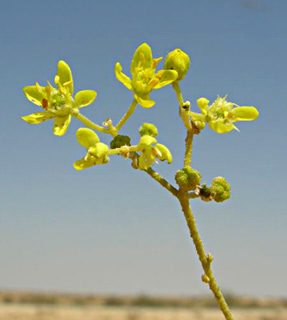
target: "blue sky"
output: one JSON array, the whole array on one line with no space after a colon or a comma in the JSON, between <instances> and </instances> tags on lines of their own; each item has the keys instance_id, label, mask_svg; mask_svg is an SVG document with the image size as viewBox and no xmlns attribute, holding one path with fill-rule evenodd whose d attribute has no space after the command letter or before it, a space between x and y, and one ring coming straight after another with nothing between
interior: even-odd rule
<instances>
[{"instance_id":1,"label":"blue sky","mask_svg":"<svg viewBox=\"0 0 287 320\"><path fill-rule=\"evenodd\" d=\"M207 128L194 141L193 167L202 173L204 182L210 183L215 176L223 175L232 185L232 198L223 204L205 203L195 200L192 204L207 251L213 253L215 273L222 288L232 293L268 296L286 296L287 242L286 223L286 142L287 42L286 1L257 0L149 1L54 1L44 2L31 0L23 2L15 1L3 2L0 14L0 94L1 116L0 120L1 170L0 188L1 198L0 221L0 288L102 293L193 294L209 292L200 280L201 270L182 215L178 203L143 172L132 170L129 163L121 158L112 158L109 165L96 167L80 172L73 170L73 162L83 156L84 149L76 143L75 132L82 125L74 120L64 138L52 135L52 122L30 127L20 116L38 111L37 107L27 101L21 89L38 81L42 84L54 78L58 60L64 59L72 68L76 90L93 89L99 93L95 103L82 112L99 124L109 116L116 122L124 113L132 100L132 94L114 77L114 66L119 60L127 73L135 49L145 41L151 46L155 57L164 56L173 49L180 48L191 56L191 68L182 85L184 100L190 100L193 107L198 98L204 96L213 101L217 95L228 95L229 100L241 105L254 105L260 110L260 117L254 122L239 123L240 132L219 135ZM171 165L162 163L155 168L172 183L175 171L182 167L184 148L184 129L179 118L176 98L169 86L151 94L157 105L149 110L139 107L121 132L132 135L134 142L138 141L138 129L144 121L157 124L159 132L158 141L168 146L173 153L174 161ZM109 143L108 137L100 136L104 142Z\"/></svg>"}]
</instances>

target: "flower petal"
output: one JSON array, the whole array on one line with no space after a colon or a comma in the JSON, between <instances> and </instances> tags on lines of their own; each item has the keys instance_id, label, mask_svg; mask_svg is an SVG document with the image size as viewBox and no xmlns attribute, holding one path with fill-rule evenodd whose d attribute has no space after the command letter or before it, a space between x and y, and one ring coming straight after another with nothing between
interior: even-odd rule
<instances>
[{"instance_id":1,"label":"flower petal","mask_svg":"<svg viewBox=\"0 0 287 320\"><path fill-rule=\"evenodd\" d=\"M163 161L166 160L167 160L169 164L172 162L173 158L171 153L167 147L161 144L156 144L156 146L155 147L160 151L161 155L162 156L157 156L159 160Z\"/></svg>"},{"instance_id":2,"label":"flower petal","mask_svg":"<svg viewBox=\"0 0 287 320\"><path fill-rule=\"evenodd\" d=\"M87 160L85 156L84 158L83 158L79 160L75 161L73 165L76 170L83 170L83 169L91 167L95 165L95 163L93 158L88 158Z\"/></svg>"},{"instance_id":3,"label":"flower petal","mask_svg":"<svg viewBox=\"0 0 287 320\"><path fill-rule=\"evenodd\" d=\"M208 123L211 129L218 133L222 134L227 133L234 129L238 129L232 124L227 124L222 121L218 120L214 121L209 121Z\"/></svg>"},{"instance_id":4,"label":"flower petal","mask_svg":"<svg viewBox=\"0 0 287 320\"><path fill-rule=\"evenodd\" d=\"M257 117L258 119L259 114L258 110L254 107L242 106L244 107L237 107L232 110L233 114L233 121L251 121L256 119Z\"/></svg>"},{"instance_id":5,"label":"flower petal","mask_svg":"<svg viewBox=\"0 0 287 320\"><path fill-rule=\"evenodd\" d=\"M61 117L57 117L54 122L53 131L55 135L60 136L64 135L66 132L71 121L71 115L66 115L68 116Z\"/></svg>"},{"instance_id":6,"label":"flower petal","mask_svg":"<svg viewBox=\"0 0 287 320\"><path fill-rule=\"evenodd\" d=\"M67 63L61 60L58 63L58 67L57 74L59 77L59 81L61 85L66 87L67 88L68 88L70 94L72 95L73 91L73 80L71 70Z\"/></svg>"},{"instance_id":7,"label":"flower petal","mask_svg":"<svg viewBox=\"0 0 287 320\"><path fill-rule=\"evenodd\" d=\"M140 139L139 144L137 145L142 146L150 145L157 142L157 140L153 137L149 135L143 135Z\"/></svg>"},{"instance_id":8,"label":"flower petal","mask_svg":"<svg viewBox=\"0 0 287 320\"><path fill-rule=\"evenodd\" d=\"M202 113L205 115L207 114L208 105L210 101L207 99L203 97L201 99L200 97L197 101L197 104Z\"/></svg>"},{"instance_id":9,"label":"flower petal","mask_svg":"<svg viewBox=\"0 0 287 320\"><path fill-rule=\"evenodd\" d=\"M115 74L117 79L121 82L130 90L132 90L131 81L131 79L123 73L122 72L122 65L121 67L120 63L116 63L115 68Z\"/></svg>"},{"instance_id":10,"label":"flower petal","mask_svg":"<svg viewBox=\"0 0 287 320\"><path fill-rule=\"evenodd\" d=\"M76 137L79 144L80 144L87 149L88 149L91 147L96 145L100 140L96 133L92 130L87 128L79 128L76 133Z\"/></svg>"},{"instance_id":11,"label":"flower petal","mask_svg":"<svg viewBox=\"0 0 287 320\"><path fill-rule=\"evenodd\" d=\"M75 107L79 107L80 108L89 105L96 99L97 93L93 90L84 90L77 92L77 93L74 98L75 102Z\"/></svg>"},{"instance_id":12,"label":"flower petal","mask_svg":"<svg viewBox=\"0 0 287 320\"><path fill-rule=\"evenodd\" d=\"M27 86L23 88L23 90L28 100L35 104L39 106L42 106L42 101L44 97L44 93L40 91L44 91L44 88L43 88L39 86Z\"/></svg>"},{"instance_id":13,"label":"flower petal","mask_svg":"<svg viewBox=\"0 0 287 320\"><path fill-rule=\"evenodd\" d=\"M173 82L177 79L178 75L178 74L176 71L172 70L161 70L156 73L155 77L159 79L158 85L157 83L153 88L154 89L158 89L163 87Z\"/></svg>"},{"instance_id":14,"label":"flower petal","mask_svg":"<svg viewBox=\"0 0 287 320\"><path fill-rule=\"evenodd\" d=\"M135 72L135 68L139 67L140 66L144 68L144 69L147 68L151 67L152 59L152 51L150 47L147 43L143 43L137 48L134 54L131 64L130 72L133 74Z\"/></svg>"},{"instance_id":15,"label":"flower petal","mask_svg":"<svg viewBox=\"0 0 287 320\"><path fill-rule=\"evenodd\" d=\"M138 96L140 95L134 94L134 97L141 106L145 108L149 108L155 105L155 101L151 100L149 96L150 95L140 96L142 97Z\"/></svg>"},{"instance_id":16,"label":"flower petal","mask_svg":"<svg viewBox=\"0 0 287 320\"><path fill-rule=\"evenodd\" d=\"M38 112L25 116L23 116L22 119L30 124L38 124L43 122L49 119L52 119L56 117L52 113L46 112Z\"/></svg>"}]
</instances>

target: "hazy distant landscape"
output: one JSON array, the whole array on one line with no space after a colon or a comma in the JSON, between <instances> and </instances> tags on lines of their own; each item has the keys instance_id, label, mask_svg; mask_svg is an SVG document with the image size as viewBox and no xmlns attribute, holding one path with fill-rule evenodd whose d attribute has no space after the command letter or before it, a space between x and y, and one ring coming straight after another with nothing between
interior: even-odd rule
<instances>
[{"instance_id":1,"label":"hazy distant landscape","mask_svg":"<svg viewBox=\"0 0 287 320\"><path fill-rule=\"evenodd\" d=\"M224 320L221 312L217 309L213 299L209 297L165 297L139 296L109 296L65 294L56 294L17 292L0 292L0 319L7 320L120 320ZM227 295L228 299L236 320L287 320L287 299L276 299L241 297Z\"/></svg>"}]
</instances>

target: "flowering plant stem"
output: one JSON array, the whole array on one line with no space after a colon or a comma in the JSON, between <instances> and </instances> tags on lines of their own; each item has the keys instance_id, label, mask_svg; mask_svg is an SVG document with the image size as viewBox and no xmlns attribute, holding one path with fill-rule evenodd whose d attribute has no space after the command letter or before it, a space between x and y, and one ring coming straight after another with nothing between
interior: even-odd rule
<instances>
[{"instance_id":1,"label":"flowering plant stem","mask_svg":"<svg viewBox=\"0 0 287 320\"><path fill-rule=\"evenodd\" d=\"M196 193L189 194L187 191L180 188L176 189L156 172L153 169L149 168L146 172L154 179L175 196L179 201L187 223L190 233L190 235L194 243L201 264L205 274L202 277L202 281L208 284L210 289L213 293L216 300L225 317L226 320L232 320L234 319L212 272L211 265L213 258L211 254L206 254L197 228L196 221L192 212L189 200L197 197ZM191 162L193 138L195 132L193 127L190 128L186 123L184 115L186 109L181 110L184 103L180 88L177 82L173 83L173 87L176 93L178 101L180 105L180 113L187 130L185 145L184 167L190 167Z\"/></svg>"},{"instance_id":2,"label":"flowering plant stem","mask_svg":"<svg viewBox=\"0 0 287 320\"><path fill-rule=\"evenodd\" d=\"M135 110L137 105L137 101L134 99L131 105L125 114L118 123L115 128L118 130L120 130L122 126L123 126L133 113Z\"/></svg>"},{"instance_id":3,"label":"flowering plant stem","mask_svg":"<svg viewBox=\"0 0 287 320\"><path fill-rule=\"evenodd\" d=\"M211 254L206 254L204 247L197 228L196 221L190 207L189 200L191 198L196 198L196 194L190 194L184 190L175 188L158 173L151 168L144 171L148 174L162 186L166 189L178 199L180 203L183 212L190 232L190 235L194 243L201 264L204 271L204 275L201 279L208 284L210 289L213 293L216 300L225 317L226 320L234 320L234 319L220 289L214 276L211 268L211 264L213 259Z\"/></svg>"},{"instance_id":4,"label":"flowering plant stem","mask_svg":"<svg viewBox=\"0 0 287 320\"><path fill-rule=\"evenodd\" d=\"M91 104L98 94L93 90L86 90L80 91L73 95L73 80L70 68L64 61L59 61L57 73L55 79L56 89L48 81L48 86L42 87L37 83L33 86L25 86L24 92L28 100L45 110L21 117L30 124L38 124L50 119L54 119L53 131L56 136L63 136L66 132L73 116L89 128L79 128L76 133L77 142L86 149L86 156L74 162L74 168L79 171L93 166L106 164L110 161L109 156L116 155L132 160L131 167L144 171L151 177L178 199L203 269L202 281L207 284L213 293L226 320L233 320L233 317L216 281L211 268L213 258L210 253L206 254L197 228L196 221L192 212L189 201L199 197L204 201L222 202L229 199L231 187L224 177L217 177L213 179L211 186L201 185L201 176L200 172L191 167L191 161L194 135L198 135L207 123L213 131L221 134L227 133L236 128L234 122L255 120L259 114L256 108L251 106L245 106L241 107L232 102L228 102L225 97L218 97L210 106L207 98L201 98L196 101L201 113L196 113L190 110L190 101L184 101L179 82L183 80L189 68L190 62L189 56L180 49L176 49L169 53L165 60L164 69L156 72L156 67L162 58L153 59L151 49L145 42L136 49L131 64L131 78L122 73L122 66L118 62L115 67L115 74L117 79L133 92L134 96L132 103L124 115L115 126L109 117L101 125L95 123L80 113L79 109ZM171 163L173 159L172 154L166 146L156 141L158 131L155 125L148 123L143 123L139 130L140 139L137 145L131 145L131 138L126 135L119 135L119 131L135 111L138 104L144 108L152 108L156 102L150 99L150 93L155 89L159 89L171 83L179 104L179 114L186 130L184 167L176 172L175 179L179 189L173 186L158 173L150 167L159 160ZM110 147L101 141L95 131L110 135L114 138L110 143Z\"/></svg>"}]
</instances>

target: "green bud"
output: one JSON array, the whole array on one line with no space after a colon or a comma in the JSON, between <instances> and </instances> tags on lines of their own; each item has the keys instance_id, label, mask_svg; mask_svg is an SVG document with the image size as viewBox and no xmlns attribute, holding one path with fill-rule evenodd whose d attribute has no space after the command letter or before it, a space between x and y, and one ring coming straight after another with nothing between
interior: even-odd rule
<instances>
[{"instance_id":1,"label":"green bud","mask_svg":"<svg viewBox=\"0 0 287 320\"><path fill-rule=\"evenodd\" d=\"M201 276L202 281L205 283L209 283L210 281L209 277L205 274Z\"/></svg>"},{"instance_id":2,"label":"green bud","mask_svg":"<svg viewBox=\"0 0 287 320\"><path fill-rule=\"evenodd\" d=\"M158 135L158 131L155 125L147 123L142 123L144 124L140 127L139 132L139 133L142 137L144 135L148 135L154 137L156 137Z\"/></svg>"},{"instance_id":3,"label":"green bud","mask_svg":"<svg viewBox=\"0 0 287 320\"><path fill-rule=\"evenodd\" d=\"M204 129L205 127L205 122L200 120L196 120L198 121L192 121L192 122L196 128L197 129L200 131Z\"/></svg>"},{"instance_id":4,"label":"green bud","mask_svg":"<svg viewBox=\"0 0 287 320\"><path fill-rule=\"evenodd\" d=\"M211 187L212 195L213 199L217 202L222 202L230 198L230 192L231 188L225 178L221 177L215 177L213 181Z\"/></svg>"},{"instance_id":5,"label":"green bud","mask_svg":"<svg viewBox=\"0 0 287 320\"><path fill-rule=\"evenodd\" d=\"M113 149L119 148L126 145L129 146L131 145L131 138L129 136L123 135L118 135L110 142L110 146L112 150Z\"/></svg>"},{"instance_id":6,"label":"green bud","mask_svg":"<svg viewBox=\"0 0 287 320\"><path fill-rule=\"evenodd\" d=\"M177 171L175 177L176 183L183 189L187 190L187 191L191 190L195 190L200 184L201 180L201 175L198 171L191 168L191 167L187 167Z\"/></svg>"},{"instance_id":7,"label":"green bud","mask_svg":"<svg viewBox=\"0 0 287 320\"><path fill-rule=\"evenodd\" d=\"M165 70L173 70L177 71L178 75L177 81L183 80L189 68L190 64L190 59L188 55L186 53L179 49L175 49L167 55L165 60L164 67Z\"/></svg>"}]
</instances>

